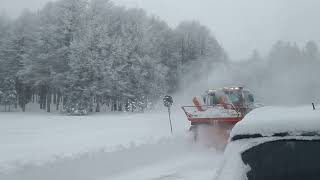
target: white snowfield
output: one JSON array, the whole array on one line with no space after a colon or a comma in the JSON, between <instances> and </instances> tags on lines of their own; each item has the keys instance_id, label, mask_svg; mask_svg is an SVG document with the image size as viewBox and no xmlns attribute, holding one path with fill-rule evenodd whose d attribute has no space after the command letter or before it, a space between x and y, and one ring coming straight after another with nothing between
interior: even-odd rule
<instances>
[{"instance_id":1,"label":"white snowfield","mask_svg":"<svg viewBox=\"0 0 320 180\"><path fill-rule=\"evenodd\" d=\"M271 136L277 133L287 133L293 135L299 135L303 133L313 132L320 133L320 110L313 110L311 106L293 107L264 107L256 109L251 112L241 121L234 127L230 135L233 136L247 134L259 134L263 136Z\"/></svg>"},{"instance_id":2,"label":"white snowfield","mask_svg":"<svg viewBox=\"0 0 320 180\"><path fill-rule=\"evenodd\" d=\"M193 144L191 138L187 132L189 124L182 111L172 112L174 136L170 134L169 122L167 113L126 114L98 114L81 117L77 116L65 116L57 114L39 113L0 113L0 180L69 180L73 179L80 180L106 180L113 179L117 180L134 179L144 180L169 179L212 179L214 171L222 155L211 149L201 149Z\"/></svg>"}]
</instances>

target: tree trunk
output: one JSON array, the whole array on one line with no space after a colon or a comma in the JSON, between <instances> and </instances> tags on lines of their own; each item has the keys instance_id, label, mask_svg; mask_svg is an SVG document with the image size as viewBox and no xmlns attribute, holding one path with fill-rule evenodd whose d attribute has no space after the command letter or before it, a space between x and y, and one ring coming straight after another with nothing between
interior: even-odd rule
<instances>
[{"instance_id":1,"label":"tree trunk","mask_svg":"<svg viewBox=\"0 0 320 180\"><path fill-rule=\"evenodd\" d=\"M51 93L47 93L47 99L46 97L47 101L47 112L49 112L50 114L51 108L50 110L51 106Z\"/></svg>"},{"instance_id":2,"label":"tree trunk","mask_svg":"<svg viewBox=\"0 0 320 180\"><path fill-rule=\"evenodd\" d=\"M90 112L92 113L93 111L93 104L94 98L90 98L89 111Z\"/></svg>"},{"instance_id":3,"label":"tree trunk","mask_svg":"<svg viewBox=\"0 0 320 180\"><path fill-rule=\"evenodd\" d=\"M68 100L69 99L65 96L62 96L62 97L63 106L65 106Z\"/></svg>"},{"instance_id":4,"label":"tree trunk","mask_svg":"<svg viewBox=\"0 0 320 180\"><path fill-rule=\"evenodd\" d=\"M113 111L113 100L111 99L109 99L109 105L108 105L111 112Z\"/></svg>"},{"instance_id":5,"label":"tree trunk","mask_svg":"<svg viewBox=\"0 0 320 180\"><path fill-rule=\"evenodd\" d=\"M41 92L40 97L40 109L44 110L45 108L44 103L45 99L43 93L44 92Z\"/></svg>"},{"instance_id":6,"label":"tree trunk","mask_svg":"<svg viewBox=\"0 0 320 180\"><path fill-rule=\"evenodd\" d=\"M22 89L21 87L21 92L19 100L19 104L22 109L23 112L25 112L26 102L26 88L22 83L21 85Z\"/></svg>"},{"instance_id":7,"label":"tree trunk","mask_svg":"<svg viewBox=\"0 0 320 180\"><path fill-rule=\"evenodd\" d=\"M118 111L123 111L123 109L122 106L123 108L122 102L118 102Z\"/></svg>"},{"instance_id":8,"label":"tree trunk","mask_svg":"<svg viewBox=\"0 0 320 180\"><path fill-rule=\"evenodd\" d=\"M112 103L113 103L112 106L113 111L117 111L117 100L115 98Z\"/></svg>"},{"instance_id":9,"label":"tree trunk","mask_svg":"<svg viewBox=\"0 0 320 180\"><path fill-rule=\"evenodd\" d=\"M96 108L96 112L100 112L100 99L97 98L96 101L96 105L97 103Z\"/></svg>"},{"instance_id":10,"label":"tree trunk","mask_svg":"<svg viewBox=\"0 0 320 180\"><path fill-rule=\"evenodd\" d=\"M57 98L56 109L58 112L60 103L61 96L60 92L59 94L58 92Z\"/></svg>"},{"instance_id":11,"label":"tree trunk","mask_svg":"<svg viewBox=\"0 0 320 180\"><path fill-rule=\"evenodd\" d=\"M56 104L57 102L57 94L55 92L53 95L53 104Z\"/></svg>"},{"instance_id":12,"label":"tree trunk","mask_svg":"<svg viewBox=\"0 0 320 180\"><path fill-rule=\"evenodd\" d=\"M43 105L43 110L46 110L46 94L44 92L43 96L43 100L42 105L43 103L42 107Z\"/></svg>"},{"instance_id":13,"label":"tree trunk","mask_svg":"<svg viewBox=\"0 0 320 180\"><path fill-rule=\"evenodd\" d=\"M100 102L101 104L100 100L101 102L100 96L96 96L95 100L96 98L96 112L100 112Z\"/></svg>"},{"instance_id":14,"label":"tree trunk","mask_svg":"<svg viewBox=\"0 0 320 180\"><path fill-rule=\"evenodd\" d=\"M21 107L23 112L25 112L26 102L25 92L25 88L23 88L23 92L21 96L22 96L21 101Z\"/></svg>"},{"instance_id":15,"label":"tree trunk","mask_svg":"<svg viewBox=\"0 0 320 180\"><path fill-rule=\"evenodd\" d=\"M128 112L130 111L129 106L129 100L127 100L125 104L125 111Z\"/></svg>"},{"instance_id":16,"label":"tree trunk","mask_svg":"<svg viewBox=\"0 0 320 180\"><path fill-rule=\"evenodd\" d=\"M41 88L41 94L42 98L41 96L42 102L41 101L42 105L42 109L44 110L48 109L46 107L47 103L46 105L47 96L47 92L48 93L46 89L47 88L44 84Z\"/></svg>"},{"instance_id":17,"label":"tree trunk","mask_svg":"<svg viewBox=\"0 0 320 180\"><path fill-rule=\"evenodd\" d=\"M40 88L40 108L44 110L46 110L46 105L47 93L45 85L42 85Z\"/></svg>"},{"instance_id":18,"label":"tree trunk","mask_svg":"<svg viewBox=\"0 0 320 180\"><path fill-rule=\"evenodd\" d=\"M42 95L41 94L39 95L39 104L40 104L40 109L43 109L43 106L42 105L44 105L42 103L44 101L42 100ZM40 92L41 93L41 92Z\"/></svg>"}]
</instances>

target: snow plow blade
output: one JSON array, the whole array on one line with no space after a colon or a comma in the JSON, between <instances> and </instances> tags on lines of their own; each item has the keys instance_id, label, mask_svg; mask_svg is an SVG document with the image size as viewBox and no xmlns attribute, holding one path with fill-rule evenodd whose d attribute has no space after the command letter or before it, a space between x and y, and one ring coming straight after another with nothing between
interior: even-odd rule
<instances>
[{"instance_id":1,"label":"snow plow blade","mask_svg":"<svg viewBox=\"0 0 320 180\"><path fill-rule=\"evenodd\" d=\"M231 109L234 113L231 115L230 116L226 115L222 116L216 115L215 117L211 117L201 116L202 115L198 113L200 112L195 110L196 109L200 109L198 108L205 109L216 108L213 106L182 106L182 109L186 115L188 120L192 123L191 124L195 123L210 124L229 123L236 123L242 120L243 118L242 114L235 109ZM191 108L192 109L194 109L193 113L192 111ZM209 116L210 116L210 114L206 115ZM221 107L223 106L218 106Z\"/></svg>"},{"instance_id":2,"label":"snow plow blade","mask_svg":"<svg viewBox=\"0 0 320 180\"><path fill-rule=\"evenodd\" d=\"M227 105L221 106L223 105L218 105L214 106L183 106L182 109L186 115L191 124L190 130L193 134L194 141L210 146L212 145L218 149L224 149L224 148L228 141L230 131L236 123L243 119L243 115L232 106ZM198 111L199 108L206 110L204 111ZM209 113L213 111L215 113ZM231 108L231 109L226 108L228 107Z\"/></svg>"}]
</instances>

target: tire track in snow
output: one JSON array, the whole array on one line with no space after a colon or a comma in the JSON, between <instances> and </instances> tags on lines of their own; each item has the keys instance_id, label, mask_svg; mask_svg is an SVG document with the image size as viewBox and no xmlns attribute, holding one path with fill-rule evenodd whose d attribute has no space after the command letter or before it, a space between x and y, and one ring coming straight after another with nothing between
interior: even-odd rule
<instances>
[{"instance_id":1,"label":"tire track in snow","mask_svg":"<svg viewBox=\"0 0 320 180\"><path fill-rule=\"evenodd\" d=\"M173 139L167 139L155 144L147 144L136 147L126 148L121 148L117 151L113 152L106 152L102 150L98 152L94 152L83 154L79 156L70 158L63 158L53 162L40 165L28 164L30 165L24 165L12 172L0 174L0 179L9 180L69 180L73 179L80 180L85 180L108 179L111 177L128 172L137 170L142 167L147 167L151 164L155 164L163 162L170 159L187 156L194 147L186 138L175 138ZM167 179L175 176L171 174L164 176L161 179ZM180 179L177 175L175 179Z\"/></svg>"},{"instance_id":2,"label":"tire track in snow","mask_svg":"<svg viewBox=\"0 0 320 180\"><path fill-rule=\"evenodd\" d=\"M203 145L198 145L194 145L179 156L171 157L162 161L149 164L146 166L137 167L137 169L134 169L129 172L124 172L111 177L112 180L126 180L130 179L149 180L193 180L197 179L206 180L211 180L214 176L221 162L222 158L222 153L211 148L204 148ZM108 180L108 178L104 178L103 180Z\"/></svg>"}]
</instances>

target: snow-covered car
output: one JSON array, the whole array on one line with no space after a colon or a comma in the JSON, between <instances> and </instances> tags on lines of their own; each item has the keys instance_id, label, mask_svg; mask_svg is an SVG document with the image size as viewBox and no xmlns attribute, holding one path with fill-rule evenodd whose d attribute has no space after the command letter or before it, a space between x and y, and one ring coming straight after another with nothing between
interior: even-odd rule
<instances>
[{"instance_id":1,"label":"snow-covered car","mask_svg":"<svg viewBox=\"0 0 320 180\"><path fill-rule=\"evenodd\" d=\"M224 157L220 168L216 174L215 180L302 180L320 180L320 111L313 111L311 107L293 107L289 108L273 107L263 107L252 111L241 121L233 128L228 144L224 153Z\"/></svg>"}]
</instances>

